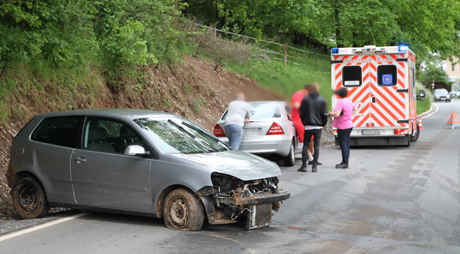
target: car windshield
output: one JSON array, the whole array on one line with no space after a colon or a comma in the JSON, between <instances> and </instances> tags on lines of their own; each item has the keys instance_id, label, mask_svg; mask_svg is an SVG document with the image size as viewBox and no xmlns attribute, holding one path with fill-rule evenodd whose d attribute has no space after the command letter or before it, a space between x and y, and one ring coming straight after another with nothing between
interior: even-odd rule
<instances>
[{"instance_id":1,"label":"car windshield","mask_svg":"<svg viewBox=\"0 0 460 254\"><path fill-rule=\"evenodd\" d=\"M448 94L447 90L443 89L436 89L435 91L435 95L439 96L448 95Z\"/></svg>"},{"instance_id":2,"label":"car windshield","mask_svg":"<svg viewBox=\"0 0 460 254\"><path fill-rule=\"evenodd\" d=\"M156 143L161 147L164 152L169 153L174 153L193 154L200 153L221 152L230 150L226 145L216 138L211 135L201 127L192 122L185 119L174 118L166 119L160 119L141 118L133 121L145 130L147 130Z\"/></svg>"}]
</instances>

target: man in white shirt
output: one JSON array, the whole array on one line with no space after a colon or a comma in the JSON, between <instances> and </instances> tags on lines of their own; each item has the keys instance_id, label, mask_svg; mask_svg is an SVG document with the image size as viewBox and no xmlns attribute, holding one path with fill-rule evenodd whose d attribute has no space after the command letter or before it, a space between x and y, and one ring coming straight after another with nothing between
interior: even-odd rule
<instances>
[{"instance_id":1,"label":"man in white shirt","mask_svg":"<svg viewBox=\"0 0 460 254\"><path fill-rule=\"evenodd\" d=\"M234 149L238 150L242 137L242 129L245 123L249 123L250 115L251 105L245 102L245 97L243 93L238 93L236 99L229 104L228 109L227 115L225 121L225 128L226 134L229 140L229 146Z\"/></svg>"}]
</instances>

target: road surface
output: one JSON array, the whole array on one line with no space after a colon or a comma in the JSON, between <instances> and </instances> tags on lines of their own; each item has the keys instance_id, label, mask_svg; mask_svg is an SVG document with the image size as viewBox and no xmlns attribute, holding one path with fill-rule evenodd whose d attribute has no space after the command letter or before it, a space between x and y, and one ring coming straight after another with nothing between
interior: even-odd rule
<instances>
[{"instance_id":1,"label":"road surface","mask_svg":"<svg viewBox=\"0 0 460 254\"><path fill-rule=\"evenodd\" d=\"M100 213L93 213L11 238L0 237L0 253L460 253L460 126L453 130L444 127L451 113L455 111L460 114L460 100L453 100L452 103L437 103L439 111L423 120L424 129L418 141L409 147L378 147L352 148L349 170L334 169L334 165L341 161L340 150L336 147L321 148L320 160L325 165L319 166L318 173L312 173L309 166L307 174L295 171L301 165L299 159L294 167L283 167L280 187L291 192L291 198L282 204L280 212L274 214L272 226L252 231L245 231L242 224L224 225L205 225L200 232L185 232L170 230L165 227L162 219Z\"/></svg>"}]
</instances>

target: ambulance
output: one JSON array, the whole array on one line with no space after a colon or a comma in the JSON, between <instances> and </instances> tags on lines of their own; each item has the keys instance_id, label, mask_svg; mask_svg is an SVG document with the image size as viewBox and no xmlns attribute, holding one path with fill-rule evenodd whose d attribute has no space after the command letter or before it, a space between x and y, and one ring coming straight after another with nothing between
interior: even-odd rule
<instances>
[{"instance_id":1,"label":"ambulance","mask_svg":"<svg viewBox=\"0 0 460 254\"><path fill-rule=\"evenodd\" d=\"M350 146L374 146L393 145L410 146L410 142L414 142L418 139L420 132L416 114L416 103L417 99L415 81L416 55L406 46L394 46L378 47L372 45L356 48L332 48L331 53L331 71L332 89L336 90L344 86L348 91L348 96L359 110L353 116L354 127L351 133ZM332 109L337 103L338 97L333 94L332 103ZM333 129L336 140L338 146L337 131Z\"/></svg>"}]
</instances>

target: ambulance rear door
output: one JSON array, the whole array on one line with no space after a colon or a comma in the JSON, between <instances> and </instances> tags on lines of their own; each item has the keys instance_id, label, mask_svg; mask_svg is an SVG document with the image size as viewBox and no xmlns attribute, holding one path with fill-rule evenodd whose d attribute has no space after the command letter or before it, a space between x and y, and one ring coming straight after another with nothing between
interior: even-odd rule
<instances>
[{"instance_id":1,"label":"ambulance rear door","mask_svg":"<svg viewBox=\"0 0 460 254\"><path fill-rule=\"evenodd\" d=\"M369 127L369 123L371 111L369 103L370 99L370 90L369 79L370 71L369 56L360 54L361 55L347 55L333 56L332 63L332 80L335 80L332 84L332 89L336 90L344 86L348 91L348 98L350 98L358 109L358 110L353 119L354 127ZM338 98L335 94L332 99L333 108L336 105Z\"/></svg>"},{"instance_id":2,"label":"ambulance rear door","mask_svg":"<svg viewBox=\"0 0 460 254\"><path fill-rule=\"evenodd\" d=\"M404 54L391 54L369 55L369 83L370 111L369 125L382 130L408 127L409 112L408 107L408 95L409 89L408 85L407 64L407 58L404 58Z\"/></svg>"}]
</instances>

